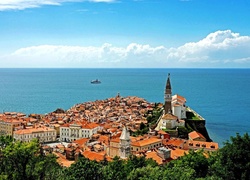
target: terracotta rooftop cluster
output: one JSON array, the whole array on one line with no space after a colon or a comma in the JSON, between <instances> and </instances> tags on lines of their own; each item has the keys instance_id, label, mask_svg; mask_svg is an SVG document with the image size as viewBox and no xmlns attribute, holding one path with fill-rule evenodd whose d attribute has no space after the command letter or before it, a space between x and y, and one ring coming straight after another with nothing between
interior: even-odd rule
<instances>
[{"instance_id":1,"label":"terracotta rooftop cluster","mask_svg":"<svg viewBox=\"0 0 250 180\"><path fill-rule=\"evenodd\" d=\"M132 96L125 97L125 98L118 95L116 97L103 100L99 100L92 102L87 102L82 104L78 104L69 109L67 112L71 114L76 114L82 118L86 119L91 122L102 123L102 122L106 122L107 120L111 121L120 122L131 122L138 119L141 120L141 119L145 119L144 115L147 111L151 109L154 104L150 103L143 99L138 97Z\"/></svg>"},{"instance_id":2,"label":"terracotta rooftop cluster","mask_svg":"<svg viewBox=\"0 0 250 180\"><path fill-rule=\"evenodd\" d=\"M145 115L154 105L153 103L149 103L145 100L141 98L133 96L123 97L117 95L116 97L110 98L103 100L99 100L92 102L87 102L76 105L66 111L59 109L53 112L44 115L34 114L30 114L28 118L24 113L10 112L6 112L0 115L0 122L8 124L12 126L10 130L9 134L4 131L5 126L0 126L3 135L4 134L13 135L13 131L23 129L39 127L40 128L44 128L48 127L56 129L59 131L60 126L66 126L73 123L80 123L84 126L90 126L90 128L98 124L103 127L103 131L114 133L118 127L118 130L124 123L132 130L136 131L139 127L141 122L147 123Z\"/></svg>"},{"instance_id":3,"label":"terracotta rooftop cluster","mask_svg":"<svg viewBox=\"0 0 250 180\"><path fill-rule=\"evenodd\" d=\"M40 114L39 116L38 114L35 118L31 116L27 117L26 114L15 112L5 112L1 114L0 115L0 131L3 133L0 135L8 135L12 136L13 135L13 131L15 131L26 128L27 127L31 127L34 125L38 123L41 118Z\"/></svg>"},{"instance_id":4,"label":"terracotta rooftop cluster","mask_svg":"<svg viewBox=\"0 0 250 180\"><path fill-rule=\"evenodd\" d=\"M147 112L153 109L154 103L149 103L145 100L141 98L133 96L124 97L116 96L116 97L103 100L99 100L92 102L87 102L76 105L66 111L53 112L48 114L44 117L44 121L53 125L59 124L61 126L66 126L73 123L85 124L86 125L97 124L101 126L104 133L119 134L119 128L125 125L132 131L135 131L139 129L141 123L147 124L147 121L145 115Z\"/></svg>"},{"instance_id":5,"label":"terracotta rooftop cluster","mask_svg":"<svg viewBox=\"0 0 250 180\"><path fill-rule=\"evenodd\" d=\"M113 157L107 155L110 148L110 142L115 142L119 143L119 138L112 139L107 135L103 135L97 134L90 139L86 138L79 139L67 145L59 144L55 145L53 148L54 155L55 153L58 158L58 162L62 164L60 165L66 166L70 166L77 158L78 160L79 155L83 156L91 160L95 160L99 162L105 159L111 161ZM168 139L163 139L159 136L153 136L145 135L143 136L135 137L131 137L131 147L146 147L151 144L160 143L161 145L157 147L153 147L149 149L144 149L136 151L136 150L130 152L137 156L144 156L147 158L151 158L161 165L178 158L188 153L188 149L177 146L174 142L173 145L169 145ZM163 148L169 152L169 156L167 157L162 156L161 149ZM170 141L175 141L174 139ZM116 148L119 149L119 147Z\"/></svg>"}]
</instances>

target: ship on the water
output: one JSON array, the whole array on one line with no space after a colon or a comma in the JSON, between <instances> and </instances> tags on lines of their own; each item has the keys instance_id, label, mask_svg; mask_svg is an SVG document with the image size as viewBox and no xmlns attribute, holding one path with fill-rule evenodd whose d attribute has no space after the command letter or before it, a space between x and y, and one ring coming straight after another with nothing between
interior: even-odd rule
<instances>
[{"instance_id":1,"label":"ship on the water","mask_svg":"<svg viewBox=\"0 0 250 180\"><path fill-rule=\"evenodd\" d=\"M102 82L100 80L96 79L94 80L93 81L92 79L91 84L100 84Z\"/></svg>"}]
</instances>

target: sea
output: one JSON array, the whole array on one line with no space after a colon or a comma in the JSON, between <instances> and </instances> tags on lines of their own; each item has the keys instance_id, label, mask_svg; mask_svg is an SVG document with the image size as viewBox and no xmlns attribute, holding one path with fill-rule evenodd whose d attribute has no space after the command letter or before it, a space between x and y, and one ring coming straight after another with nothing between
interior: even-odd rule
<instances>
[{"instance_id":1,"label":"sea","mask_svg":"<svg viewBox=\"0 0 250 180\"><path fill-rule=\"evenodd\" d=\"M115 68L109 69L50 69L38 69L26 68L14 69L4 68L0 70L0 112L21 112L28 115L32 113L45 114L60 108L67 110L76 104L90 101L101 100L114 97L119 93L121 97L136 96L143 98L149 102L164 102L164 92L168 73L170 73L172 91L173 95L178 94L186 98L186 105L189 106L206 119L206 126L211 139L219 143L221 148L228 139L237 133L241 134L250 133L250 69L177 69L149 69L138 68L124 69ZM99 84L91 84L90 82L98 78L102 82Z\"/></svg>"}]
</instances>

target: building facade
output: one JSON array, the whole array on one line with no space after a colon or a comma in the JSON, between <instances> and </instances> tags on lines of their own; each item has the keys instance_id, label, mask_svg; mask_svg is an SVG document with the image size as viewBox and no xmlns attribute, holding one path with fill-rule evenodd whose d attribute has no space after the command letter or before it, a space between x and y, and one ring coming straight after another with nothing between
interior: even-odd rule
<instances>
[{"instance_id":1,"label":"building facade","mask_svg":"<svg viewBox=\"0 0 250 180\"><path fill-rule=\"evenodd\" d=\"M166 115L162 116L162 118L160 122L158 123L162 123L160 125L160 129L172 129L176 127L180 126L184 127L185 125L185 121L183 120L179 120L177 116L170 114L164 114Z\"/></svg>"},{"instance_id":2,"label":"building facade","mask_svg":"<svg viewBox=\"0 0 250 180\"><path fill-rule=\"evenodd\" d=\"M94 123L73 123L71 124L66 124L61 126L60 129L60 141L69 142L74 141L81 138L91 138L92 136L93 135L97 133L97 131L101 129L101 128L98 124Z\"/></svg>"},{"instance_id":3,"label":"building facade","mask_svg":"<svg viewBox=\"0 0 250 180\"><path fill-rule=\"evenodd\" d=\"M15 131L14 132L13 136L15 140L18 140L24 142L29 142L33 139L38 138L40 142L51 142L56 141L56 130L54 129L49 128L45 127L37 127L35 128L31 128L23 129Z\"/></svg>"},{"instance_id":4,"label":"building facade","mask_svg":"<svg viewBox=\"0 0 250 180\"><path fill-rule=\"evenodd\" d=\"M158 148L162 146L162 139L157 138L153 137L147 137L149 138L137 140L132 142L131 145L131 150L133 154L136 154L137 152L144 151L148 151L153 149Z\"/></svg>"},{"instance_id":5,"label":"building facade","mask_svg":"<svg viewBox=\"0 0 250 180\"><path fill-rule=\"evenodd\" d=\"M11 122L10 121L0 120L0 136L12 136L13 132L13 126Z\"/></svg>"},{"instance_id":6,"label":"building facade","mask_svg":"<svg viewBox=\"0 0 250 180\"><path fill-rule=\"evenodd\" d=\"M179 120L180 119L184 119L188 118L186 116L186 107L185 102L186 104L186 99L183 97L177 94L173 96L172 99L172 111L173 115L177 116Z\"/></svg>"},{"instance_id":7,"label":"building facade","mask_svg":"<svg viewBox=\"0 0 250 180\"><path fill-rule=\"evenodd\" d=\"M15 127L20 126L21 126L22 123L20 123L22 122L15 119L0 119L0 136L4 135L5 136L13 136L13 132Z\"/></svg>"}]
</instances>

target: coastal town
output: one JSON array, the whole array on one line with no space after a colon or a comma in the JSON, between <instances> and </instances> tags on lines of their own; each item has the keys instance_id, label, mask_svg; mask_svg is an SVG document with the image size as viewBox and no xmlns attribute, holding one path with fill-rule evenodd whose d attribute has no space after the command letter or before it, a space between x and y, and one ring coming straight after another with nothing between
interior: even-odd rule
<instances>
[{"instance_id":1,"label":"coastal town","mask_svg":"<svg viewBox=\"0 0 250 180\"><path fill-rule=\"evenodd\" d=\"M38 114L33 114L27 115L22 113L12 112L3 112L0 116L0 135L12 136L16 141L29 142L36 138L38 139L45 154L51 152L57 156L57 161L63 166L68 167L77 160L79 156L83 156L91 160L101 161L105 159L110 161L117 156L123 159L127 159L130 155L143 156L148 159L153 158L160 166L185 155L191 150L217 151L218 147L218 143L214 142L195 126L192 127L187 123L198 124L204 128L205 124L204 118L187 106L185 97L178 94L173 95L169 74L167 78L166 86L164 92L164 103L151 103L142 98L133 96L123 97L119 93L114 97L103 100L99 100L77 104L67 110L57 109L53 112L44 115ZM186 134L180 131L185 129ZM154 116L156 111L159 116ZM150 121L155 118L154 122Z\"/></svg>"}]
</instances>

